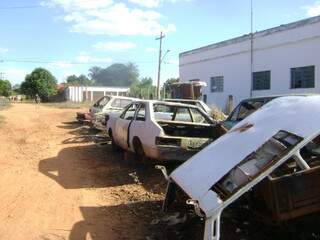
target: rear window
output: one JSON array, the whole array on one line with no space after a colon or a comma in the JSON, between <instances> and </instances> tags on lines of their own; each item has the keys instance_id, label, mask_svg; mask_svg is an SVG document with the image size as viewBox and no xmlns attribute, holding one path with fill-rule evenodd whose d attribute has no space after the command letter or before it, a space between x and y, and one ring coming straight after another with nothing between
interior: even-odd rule
<instances>
[{"instance_id":1,"label":"rear window","mask_svg":"<svg viewBox=\"0 0 320 240\"><path fill-rule=\"evenodd\" d=\"M154 104L153 109L154 107L154 116L156 121L173 121L191 123L189 122L201 123L205 123L209 124L208 120L205 117L198 109L194 108L185 107L177 106L173 106L162 104Z\"/></svg>"}]
</instances>

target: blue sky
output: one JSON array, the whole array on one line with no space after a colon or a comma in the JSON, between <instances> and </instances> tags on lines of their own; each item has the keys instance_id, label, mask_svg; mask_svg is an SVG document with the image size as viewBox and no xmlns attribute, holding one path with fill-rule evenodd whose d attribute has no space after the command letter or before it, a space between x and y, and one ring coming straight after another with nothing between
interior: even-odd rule
<instances>
[{"instance_id":1,"label":"blue sky","mask_svg":"<svg viewBox=\"0 0 320 240\"><path fill-rule=\"evenodd\" d=\"M141 77L151 76L156 81L157 71L158 43L155 39L162 29L166 35L163 44L164 51L171 50L165 57L162 72L162 82L170 77L178 77L178 56L181 52L248 33L250 29L250 0L123 0L119 1L115 0L0 0L0 72L5 72L5 77L15 83L21 82L24 78L25 74L40 66L49 69L57 78L60 83L70 74L87 74L90 67L96 65L104 67L116 62L121 62L125 63L131 61L138 65ZM313 16L320 14L320 0L253 0L254 12L254 30L261 30Z\"/></svg>"}]
</instances>

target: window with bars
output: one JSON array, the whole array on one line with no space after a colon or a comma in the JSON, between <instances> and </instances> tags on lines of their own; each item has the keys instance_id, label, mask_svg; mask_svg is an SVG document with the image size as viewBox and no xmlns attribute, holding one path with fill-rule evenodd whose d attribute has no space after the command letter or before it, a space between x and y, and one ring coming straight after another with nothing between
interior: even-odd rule
<instances>
[{"instance_id":1,"label":"window with bars","mask_svg":"<svg viewBox=\"0 0 320 240\"><path fill-rule=\"evenodd\" d=\"M211 92L223 92L224 80L223 76L219 76L215 77L211 77Z\"/></svg>"},{"instance_id":2,"label":"window with bars","mask_svg":"<svg viewBox=\"0 0 320 240\"><path fill-rule=\"evenodd\" d=\"M258 72L253 72L253 80L252 78L253 84L253 90L270 90L271 75L271 71L260 71Z\"/></svg>"},{"instance_id":3,"label":"window with bars","mask_svg":"<svg viewBox=\"0 0 320 240\"><path fill-rule=\"evenodd\" d=\"M291 87L292 89L299 88L314 88L315 86L315 67L313 66L304 66L306 67L291 68Z\"/></svg>"}]
</instances>

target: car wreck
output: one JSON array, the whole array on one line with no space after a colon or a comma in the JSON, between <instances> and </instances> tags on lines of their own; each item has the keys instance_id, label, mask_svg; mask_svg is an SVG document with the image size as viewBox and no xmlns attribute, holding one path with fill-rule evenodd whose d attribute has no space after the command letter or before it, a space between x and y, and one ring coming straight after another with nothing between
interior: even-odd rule
<instances>
[{"instance_id":1,"label":"car wreck","mask_svg":"<svg viewBox=\"0 0 320 240\"><path fill-rule=\"evenodd\" d=\"M127 107L120 116L110 115L107 124L107 131L112 140L113 145L129 151L133 152L142 157L146 156L152 159L163 160L173 160L184 161L189 158L215 139L219 137L226 132L222 126L214 122L203 110L196 106L178 103L171 103L167 102L142 100L134 102Z\"/></svg>"},{"instance_id":2,"label":"car wreck","mask_svg":"<svg viewBox=\"0 0 320 240\"><path fill-rule=\"evenodd\" d=\"M168 176L164 167L157 167L162 170L168 181L166 197L163 207L167 209L173 201L175 196L175 191L178 187L190 198L186 203L194 206L195 212L205 220L204 240L216 240L220 238L220 218L224 209L254 187L258 187L266 202L276 218L283 220L292 218L320 210L319 184L311 179L318 179L320 172L319 150L320 120L320 112L314 111L320 107L320 96L292 96L278 98L271 101L233 127L230 131L199 152L175 170ZM295 191L295 196L290 195L288 191Z\"/></svg>"},{"instance_id":3,"label":"car wreck","mask_svg":"<svg viewBox=\"0 0 320 240\"><path fill-rule=\"evenodd\" d=\"M77 112L76 118L79 122L83 123L84 122L88 122L92 124L94 128L101 130L105 130L105 115L109 113L119 113L128 105L133 101L137 99L133 98L132 98L120 96L104 96L94 103L92 107L90 108L89 113Z\"/></svg>"}]
</instances>

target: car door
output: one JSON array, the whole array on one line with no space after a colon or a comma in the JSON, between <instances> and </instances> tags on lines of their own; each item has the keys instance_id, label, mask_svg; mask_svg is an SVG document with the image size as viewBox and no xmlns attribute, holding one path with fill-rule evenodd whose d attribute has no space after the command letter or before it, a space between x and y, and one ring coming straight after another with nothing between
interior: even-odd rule
<instances>
[{"instance_id":1,"label":"car door","mask_svg":"<svg viewBox=\"0 0 320 240\"><path fill-rule=\"evenodd\" d=\"M128 142L130 146L131 149L134 150L132 144L133 139L134 137L138 137L142 144L143 145L144 145L149 141L151 141L150 131L146 131L147 128L148 130L148 125L146 121L146 107L145 103L142 103L137 106L137 111L133 120L129 127Z\"/></svg>"},{"instance_id":2,"label":"car door","mask_svg":"<svg viewBox=\"0 0 320 240\"><path fill-rule=\"evenodd\" d=\"M128 129L131 122L133 121L137 107L136 108L136 104L132 104L127 107L127 108L120 116L117 120L115 126L115 131L113 134L115 140L118 145L125 149L128 149Z\"/></svg>"}]
</instances>

